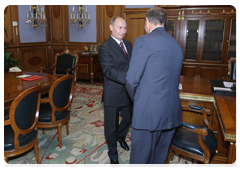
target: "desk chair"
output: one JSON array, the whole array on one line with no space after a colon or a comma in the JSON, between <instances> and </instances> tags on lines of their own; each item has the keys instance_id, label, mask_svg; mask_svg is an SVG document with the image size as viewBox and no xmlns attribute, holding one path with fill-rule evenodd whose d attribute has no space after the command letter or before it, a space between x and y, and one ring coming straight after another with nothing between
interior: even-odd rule
<instances>
[{"instance_id":1,"label":"desk chair","mask_svg":"<svg viewBox=\"0 0 240 170\"><path fill-rule=\"evenodd\" d=\"M190 124L183 122L182 126L178 128L177 128L170 147L166 163L169 163L171 156L171 160L173 159L174 151L182 155L202 162L206 164L210 163L210 159L214 154L216 150L217 144L217 140L212 130L212 128L208 120L207 119L207 115L211 115L211 114L210 110L201 107L190 105L183 105L182 107L182 111L186 111L197 114L202 114L203 116L203 120L205 124L207 127L202 126L200 125L196 125Z\"/></svg>"},{"instance_id":2,"label":"desk chair","mask_svg":"<svg viewBox=\"0 0 240 170\"><path fill-rule=\"evenodd\" d=\"M15 98L10 107L9 114L9 119L4 121L4 158L7 163L9 157L13 157L14 156L19 155L29 150L34 147L35 154L37 163L39 163L38 141L37 138L37 124L39 111L40 101L40 86L35 86L23 92Z\"/></svg>"},{"instance_id":3,"label":"desk chair","mask_svg":"<svg viewBox=\"0 0 240 170\"><path fill-rule=\"evenodd\" d=\"M55 75L59 77L61 77L65 75L74 75L75 79L73 80L76 81L77 77L77 66L79 57L78 54L74 54L74 53L68 50L65 51L60 53L57 53L55 56L55 63L51 66L40 67L40 71L41 73L48 70L53 70L53 75Z\"/></svg>"},{"instance_id":4,"label":"desk chair","mask_svg":"<svg viewBox=\"0 0 240 170\"><path fill-rule=\"evenodd\" d=\"M236 58L231 57L228 61L228 76L227 76L229 80L236 80Z\"/></svg>"},{"instance_id":5,"label":"desk chair","mask_svg":"<svg viewBox=\"0 0 240 170\"><path fill-rule=\"evenodd\" d=\"M43 135L44 133L44 129L46 128L50 128L57 127L58 131L59 146L62 148L61 131L61 126L66 125L67 132L67 136L69 133L69 129L68 125L70 118L70 112L72 97L74 82L74 76L72 75L65 75L54 82L50 88L49 93L49 97L46 99L41 99L40 102L41 102L40 107L39 115L38 124L37 124L39 128L43 128Z\"/></svg>"}]
</instances>

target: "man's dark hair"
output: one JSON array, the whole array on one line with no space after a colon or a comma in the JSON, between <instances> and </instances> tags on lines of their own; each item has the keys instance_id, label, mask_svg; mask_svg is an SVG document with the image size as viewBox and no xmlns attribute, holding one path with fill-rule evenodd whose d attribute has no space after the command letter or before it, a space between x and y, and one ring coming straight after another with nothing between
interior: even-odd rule
<instances>
[{"instance_id":1,"label":"man's dark hair","mask_svg":"<svg viewBox=\"0 0 240 170\"><path fill-rule=\"evenodd\" d=\"M155 25L160 24L162 25L167 23L167 15L166 11L162 8L158 7L154 7L150 9L147 12L145 17L148 18L149 22L150 22Z\"/></svg>"}]
</instances>

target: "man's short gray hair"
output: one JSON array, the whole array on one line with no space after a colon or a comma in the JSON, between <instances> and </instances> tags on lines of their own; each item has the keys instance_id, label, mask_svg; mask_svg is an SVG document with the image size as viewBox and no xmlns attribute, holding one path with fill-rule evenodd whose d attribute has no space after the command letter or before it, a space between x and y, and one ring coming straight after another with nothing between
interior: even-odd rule
<instances>
[{"instance_id":1,"label":"man's short gray hair","mask_svg":"<svg viewBox=\"0 0 240 170\"><path fill-rule=\"evenodd\" d=\"M167 15L166 11L162 8L158 7L154 7L150 9L147 12L145 17L148 18L149 22L150 22L155 25L160 24L162 25L167 23Z\"/></svg>"},{"instance_id":2,"label":"man's short gray hair","mask_svg":"<svg viewBox=\"0 0 240 170\"><path fill-rule=\"evenodd\" d=\"M123 18L118 16L117 16L113 18L112 18L110 22L110 25L114 25L116 19L119 18Z\"/></svg>"}]
</instances>

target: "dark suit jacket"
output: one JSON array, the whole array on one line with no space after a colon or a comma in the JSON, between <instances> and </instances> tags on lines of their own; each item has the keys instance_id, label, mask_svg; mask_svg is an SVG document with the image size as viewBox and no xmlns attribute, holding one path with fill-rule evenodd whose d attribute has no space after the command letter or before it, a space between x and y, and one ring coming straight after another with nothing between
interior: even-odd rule
<instances>
[{"instance_id":1,"label":"dark suit jacket","mask_svg":"<svg viewBox=\"0 0 240 170\"><path fill-rule=\"evenodd\" d=\"M129 60L127 58L123 51L116 41L111 37L101 45L99 47L98 52L98 56L100 64L104 74L104 81L103 90L102 101L104 102L104 106L126 106L132 103L131 99L130 99L125 87L125 83L126 73L128 69L132 51L132 46L131 42L123 40L124 43L127 49L128 55Z\"/></svg>"},{"instance_id":2,"label":"dark suit jacket","mask_svg":"<svg viewBox=\"0 0 240 170\"><path fill-rule=\"evenodd\" d=\"M181 105L179 94L179 85L181 69L183 61L183 52L177 41L167 33L163 27L159 27L152 31L152 32L139 37L135 40L130 64L126 79L126 87L129 94L134 103L132 125L136 129L145 129L151 131L170 129L178 126L182 124Z\"/></svg>"}]
</instances>

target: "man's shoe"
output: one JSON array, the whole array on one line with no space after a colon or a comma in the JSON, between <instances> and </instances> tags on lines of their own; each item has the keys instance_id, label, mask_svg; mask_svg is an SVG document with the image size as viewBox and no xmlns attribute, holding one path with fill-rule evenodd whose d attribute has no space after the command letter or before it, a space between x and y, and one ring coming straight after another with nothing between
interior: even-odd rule
<instances>
[{"instance_id":1,"label":"man's shoe","mask_svg":"<svg viewBox=\"0 0 240 170\"><path fill-rule=\"evenodd\" d=\"M117 159L113 160L111 158L111 164L119 164L118 160Z\"/></svg>"},{"instance_id":2,"label":"man's shoe","mask_svg":"<svg viewBox=\"0 0 240 170\"><path fill-rule=\"evenodd\" d=\"M129 148L126 142L124 140L123 142L119 142L121 147L126 150L129 151Z\"/></svg>"}]
</instances>

